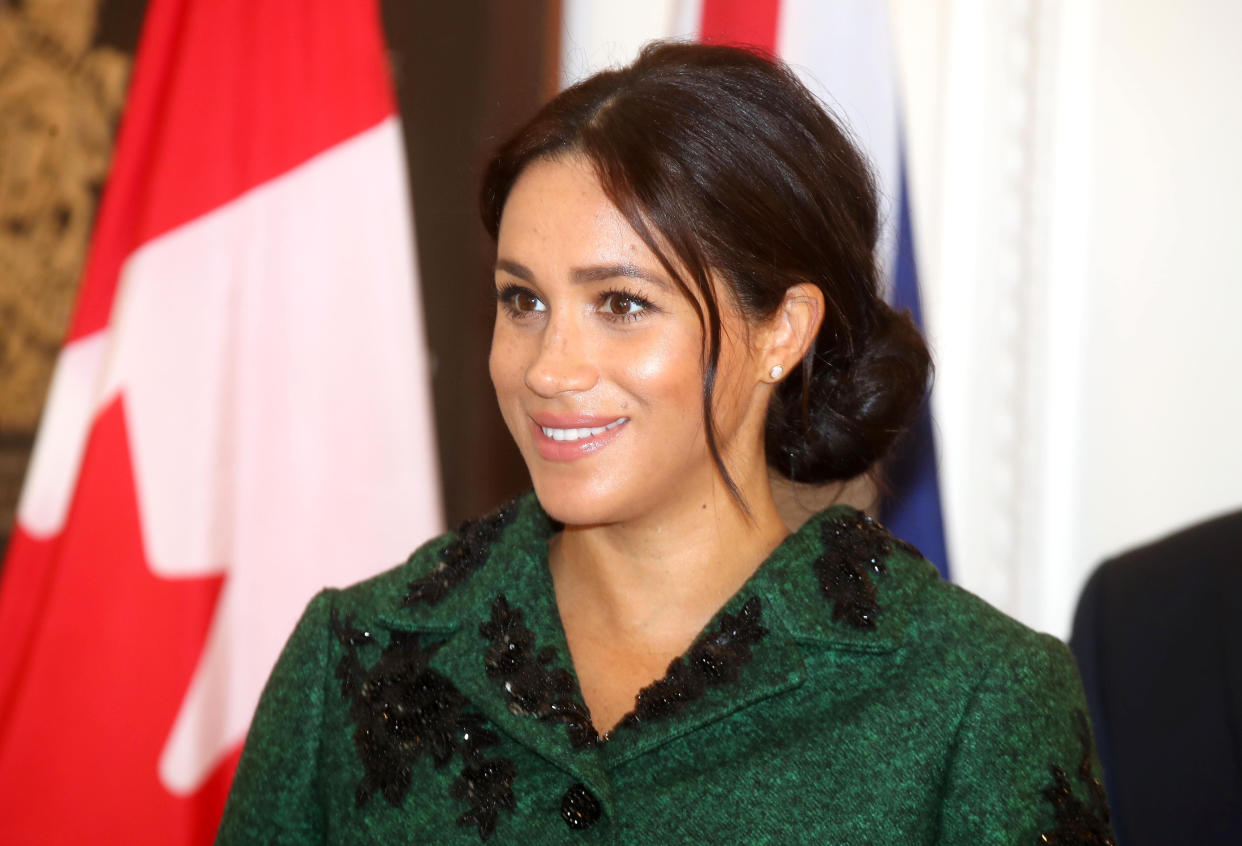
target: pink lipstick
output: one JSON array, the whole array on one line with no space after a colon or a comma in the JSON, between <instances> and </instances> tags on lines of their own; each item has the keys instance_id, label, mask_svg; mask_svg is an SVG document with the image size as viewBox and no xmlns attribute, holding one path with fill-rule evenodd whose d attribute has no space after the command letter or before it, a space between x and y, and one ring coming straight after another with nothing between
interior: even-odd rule
<instances>
[{"instance_id":1,"label":"pink lipstick","mask_svg":"<svg viewBox=\"0 0 1242 846\"><path fill-rule=\"evenodd\" d=\"M536 450L543 459L553 461L573 461L596 453L618 437L630 419L626 417L604 417L583 415L542 414L531 418L531 428Z\"/></svg>"}]
</instances>

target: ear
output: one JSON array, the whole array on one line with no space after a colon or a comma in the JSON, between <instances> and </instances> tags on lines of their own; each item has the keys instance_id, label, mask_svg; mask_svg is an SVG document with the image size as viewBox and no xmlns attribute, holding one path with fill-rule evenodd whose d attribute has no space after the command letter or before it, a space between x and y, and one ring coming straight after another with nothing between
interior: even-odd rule
<instances>
[{"instance_id":1,"label":"ear","mask_svg":"<svg viewBox=\"0 0 1242 846\"><path fill-rule=\"evenodd\" d=\"M812 347L824 316L825 306L823 293L818 286L808 283L798 283L787 289L781 304L765 326L761 342L757 347L758 358L757 363L762 370L761 377L765 382L778 382L798 364ZM779 365L780 372L772 370Z\"/></svg>"}]
</instances>

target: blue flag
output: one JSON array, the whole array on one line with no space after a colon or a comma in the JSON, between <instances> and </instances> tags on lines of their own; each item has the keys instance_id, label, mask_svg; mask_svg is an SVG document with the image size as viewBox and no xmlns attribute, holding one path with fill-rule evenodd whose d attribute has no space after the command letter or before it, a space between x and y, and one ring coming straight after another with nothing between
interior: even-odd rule
<instances>
[{"instance_id":1,"label":"blue flag","mask_svg":"<svg viewBox=\"0 0 1242 846\"><path fill-rule=\"evenodd\" d=\"M895 535L915 545L938 569L946 579L950 575L939 483L938 465L929 396L912 429L899 444L887 463L886 472L891 491L885 502L882 520ZM900 171L898 208L899 214L892 298L894 307L908 310L920 329L924 329L906 174L903 162Z\"/></svg>"}]
</instances>

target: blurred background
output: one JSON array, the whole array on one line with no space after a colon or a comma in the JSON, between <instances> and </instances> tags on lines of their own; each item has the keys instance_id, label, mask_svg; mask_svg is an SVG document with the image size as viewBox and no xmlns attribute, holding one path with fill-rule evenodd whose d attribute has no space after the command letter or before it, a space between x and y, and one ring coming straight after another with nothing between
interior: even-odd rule
<instances>
[{"instance_id":1,"label":"blurred background","mask_svg":"<svg viewBox=\"0 0 1242 846\"><path fill-rule=\"evenodd\" d=\"M843 114L884 171L891 246L907 237L937 371L931 410L944 548L939 563L963 586L1033 627L1066 639L1082 584L1100 561L1181 527L1242 507L1242 323L1242 172L1237 151L1242 149L1242 60L1234 42L1242 27L1242 5L1230 0L897 0L824 4L884 31L875 53L859 41L854 65L880 68L882 109L855 113L817 62L794 49L808 38L789 21L815 18L815 0L783 0L770 44ZM384 560L363 562L373 573L444 526L483 513L528 486L524 469L495 408L486 367L493 309L489 283L492 246L478 221L476 193L481 165L495 144L562 86L598 68L627 61L651 37L696 37L704 0L631 0L621 3L556 0L386 0L378 6L384 64L399 112L403 160L412 214L403 219L413 251L413 339L427 391L411 394L431 420L425 518ZM147 4L138 0L1 0L0 5L0 551L17 532L18 503L60 349L69 337L96 214L127 100ZM274 5L296 33L300 5ZM13 579L0 573L0 588L14 601Z\"/></svg>"},{"instance_id":2,"label":"blurred background","mask_svg":"<svg viewBox=\"0 0 1242 846\"><path fill-rule=\"evenodd\" d=\"M1066 636L1073 600L1089 567L1106 556L1189 522L1242 505L1242 392L1239 388L1242 242L1236 198L1242 193L1242 101L1233 90L1242 70L1229 38L1242 29L1242 7L1228 0L1186 2L891 0L890 17L926 327L937 357L935 412L949 550L956 580L1035 627ZM559 86L563 48L575 73L630 57L645 39L677 31L676 1L589 4L586 47L563 35L561 2L460 0L380 4L403 125L431 376L444 511L450 526L525 488L524 470L497 414L486 377L491 246L478 223L475 198L479 167L493 145ZM71 0L36 25L18 1L6 0L0 20L0 215L0 542L6 542L55 357L66 330L146 4L137 0Z\"/></svg>"}]
</instances>

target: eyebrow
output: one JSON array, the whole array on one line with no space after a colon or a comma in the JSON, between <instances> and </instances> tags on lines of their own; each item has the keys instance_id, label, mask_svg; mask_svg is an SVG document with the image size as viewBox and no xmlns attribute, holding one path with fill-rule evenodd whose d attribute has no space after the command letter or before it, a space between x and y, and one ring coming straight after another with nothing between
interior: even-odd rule
<instances>
[{"instance_id":1,"label":"eyebrow","mask_svg":"<svg viewBox=\"0 0 1242 846\"><path fill-rule=\"evenodd\" d=\"M577 283L592 283L620 277L644 280L665 290L671 290L670 284L662 277L630 263L612 263L576 268L571 271L571 279ZM501 258L496 261L495 269L499 271L504 271L525 281L534 282L534 274L526 266L511 260Z\"/></svg>"}]
</instances>

